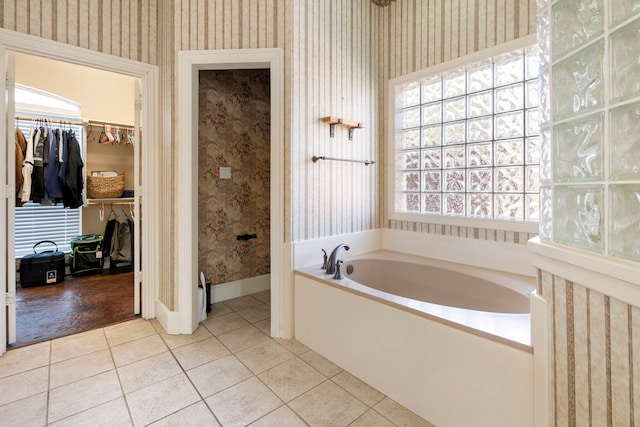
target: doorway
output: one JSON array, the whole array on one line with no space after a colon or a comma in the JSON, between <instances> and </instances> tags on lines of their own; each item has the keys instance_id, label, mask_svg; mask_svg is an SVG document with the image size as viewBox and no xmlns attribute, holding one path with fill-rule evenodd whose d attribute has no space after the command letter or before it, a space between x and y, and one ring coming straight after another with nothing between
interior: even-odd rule
<instances>
[{"instance_id":1,"label":"doorway","mask_svg":"<svg viewBox=\"0 0 640 427\"><path fill-rule=\"evenodd\" d=\"M271 330L272 337L291 338L293 333L293 301L290 274L285 273L292 270L291 247L284 242L285 212L291 211L285 208L284 179L285 150L284 119L285 98L284 81L284 53L282 48L266 49L236 49L216 51L181 51L178 56L178 139L185 141L197 141L198 119L197 107L198 81L198 71L203 70L270 69L270 124L270 256ZM177 176L177 203L182 208L177 211L179 244L181 248L176 264L177 276L182 279L178 285L179 313L168 329L180 333L191 334L198 326L198 301L196 288L192 284L198 282L198 227L197 174L185 174ZM188 149L177 151L178 169L188 171L197 167L199 158L198 144L192 143Z\"/></svg>"},{"instance_id":2,"label":"doorway","mask_svg":"<svg viewBox=\"0 0 640 427\"><path fill-rule=\"evenodd\" d=\"M86 180L77 197L84 206L67 208L57 198L62 195L56 176L62 162L48 158L44 173L46 177L44 199L31 197L32 201L24 203L29 192L15 205L15 232L9 234L8 244L14 243L16 262L21 267L16 275L16 341L11 347L22 346L132 319L140 310L135 305L135 286L133 236L129 225L136 222L133 213L135 201L134 192L137 164L134 130L135 114L135 90L140 80L132 77L51 59L10 51L15 63L15 126L26 136L45 129L45 151L52 151L55 158L63 135L73 133L80 149L83 177L98 171L117 171L127 195L108 194L90 184L96 181ZM24 280L20 259L35 252L57 249L71 254L73 250L71 240L81 236L96 236L95 256L88 252L83 255L91 264L90 275L76 277L71 255L65 257L69 266L63 278L45 286L37 286ZM106 242L121 242L118 238L108 238L106 229L118 222L120 234L127 234L127 258L118 269L110 248L105 247ZM53 247L39 245L41 241L53 242ZM118 198L105 200L105 195ZM107 133L114 138L104 140Z\"/></svg>"},{"instance_id":3,"label":"doorway","mask_svg":"<svg viewBox=\"0 0 640 427\"><path fill-rule=\"evenodd\" d=\"M6 74L11 64L6 60L8 51L60 61L118 74L139 80L139 96L133 97L141 112L141 122L146 126L145 131L137 140L139 145L150 147L151 141L155 141L157 133L154 128L158 118L157 91L157 67L147 64L137 63L97 52L71 46L6 30L0 30L0 67ZM5 307L6 313L0 317L0 356L6 351L8 342L15 341L16 317L16 294L15 259L13 255L13 227L12 204L15 196L12 191L6 194L4 207L0 213L1 221L4 225L0 230L0 240L7 243L0 248L0 257L3 261L5 275L4 279L6 291L0 293L0 305ZM145 252L137 251L140 269L134 268L134 282L140 285L142 296L141 300L134 302L134 306L139 306L143 318L155 318L155 296L157 292L158 246L150 243L150 236L156 236L159 219L152 215L144 218L137 232L144 236L137 240L142 247L146 247ZM141 165L140 172L135 178L134 187L136 191L134 209L137 218L141 218L140 200L144 198L146 212L158 212L157 166L160 157L156 150L140 150L138 159ZM1 110L4 119L0 128L8 138L13 136L13 124L14 112L7 109L7 105L2 105ZM0 175L5 176L7 180L7 190L11 187L10 182L8 161L13 155L13 146L0 154ZM3 92L15 81L8 73L9 80L2 79L0 86ZM142 277L151 285L142 287Z\"/></svg>"}]
</instances>

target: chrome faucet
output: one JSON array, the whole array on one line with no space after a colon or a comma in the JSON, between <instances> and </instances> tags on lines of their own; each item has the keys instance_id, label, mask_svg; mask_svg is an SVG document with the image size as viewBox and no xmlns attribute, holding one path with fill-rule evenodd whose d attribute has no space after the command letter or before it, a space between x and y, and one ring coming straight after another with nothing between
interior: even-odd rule
<instances>
[{"instance_id":1,"label":"chrome faucet","mask_svg":"<svg viewBox=\"0 0 640 427\"><path fill-rule=\"evenodd\" d=\"M339 245L335 247L328 258L325 273L328 274L335 274L336 270L336 267L337 255L340 248L344 247L345 251L351 249L345 244L339 244Z\"/></svg>"}]
</instances>

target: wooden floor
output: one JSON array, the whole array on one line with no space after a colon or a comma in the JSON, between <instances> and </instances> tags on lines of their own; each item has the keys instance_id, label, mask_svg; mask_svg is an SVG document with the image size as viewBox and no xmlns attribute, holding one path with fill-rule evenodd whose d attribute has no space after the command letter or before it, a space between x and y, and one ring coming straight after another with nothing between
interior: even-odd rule
<instances>
[{"instance_id":1,"label":"wooden floor","mask_svg":"<svg viewBox=\"0 0 640 427\"><path fill-rule=\"evenodd\" d=\"M9 346L12 348L60 337L101 327L135 318L134 313L133 272L105 273L81 277L66 276L64 281L58 284L26 288L16 285L16 328L17 342Z\"/></svg>"}]
</instances>

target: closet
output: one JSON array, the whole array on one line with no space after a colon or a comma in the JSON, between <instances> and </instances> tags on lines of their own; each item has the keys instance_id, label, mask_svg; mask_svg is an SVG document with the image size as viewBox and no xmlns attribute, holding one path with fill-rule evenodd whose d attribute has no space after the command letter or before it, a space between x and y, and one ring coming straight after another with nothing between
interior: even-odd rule
<instances>
[{"instance_id":1,"label":"closet","mask_svg":"<svg viewBox=\"0 0 640 427\"><path fill-rule=\"evenodd\" d=\"M139 236L140 197L136 198L136 157L140 155L139 138L140 124L136 123L135 94L137 79L130 77L24 54L15 54L15 84L59 97L61 104L41 105L36 97L16 103L16 127L28 133L30 128L58 129L73 133L79 143L83 166L82 171L83 180L79 204L65 207L63 203L42 201L44 207L32 202L15 209L16 233L21 224L19 216L28 216L34 225L38 223L38 215L47 215L47 211L56 210L71 219L56 236L59 249L69 250L69 240L76 235L94 234L105 236L105 231L112 230L109 242L117 242L116 252L110 252L114 245L104 246L105 265L102 273L84 277L65 276L65 282L33 288L22 289L19 282L19 271L16 272L17 345L30 343L21 338L21 325L37 323L37 327L57 329L48 334L30 335L35 341L82 331L83 323L89 329L133 318L140 310L140 286L136 264L140 262L136 248L136 232ZM123 193L105 196L89 194L87 176L106 174L112 172L124 178ZM54 321L66 322L52 307L46 305L47 298L61 298L59 305L69 305L71 301L80 303L71 311L72 320L66 323L76 329L64 329ZM122 307L113 307L109 315L97 323L90 317L109 299L125 294ZM29 312L30 319L21 322L21 298L26 302L27 296L28 290L28 304L43 307L37 320L38 312ZM59 107L66 102L77 104L81 112L77 115L62 113ZM16 266L19 265L19 253L25 253L16 234ZM74 299L61 296L65 293L79 292ZM126 289L126 293L116 294L115 288ZM31 209L31 214L22 215L25 209ZM56 296L54 291L67 287ZM38 231L30 239L38 239ZM93 305L86 303L90 298L94 301ZM74 215L77 223L73 225Z\"/></svg>"}]
</instances>

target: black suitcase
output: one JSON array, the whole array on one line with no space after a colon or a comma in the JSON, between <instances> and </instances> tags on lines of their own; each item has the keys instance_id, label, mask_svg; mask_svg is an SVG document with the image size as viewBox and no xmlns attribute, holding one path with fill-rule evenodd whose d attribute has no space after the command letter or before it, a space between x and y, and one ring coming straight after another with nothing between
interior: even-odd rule
<instances>
[{"instance_id":1,"label":"black suitcase","mask_svg":"<svg viewBox=\"0 0 640 427\"><path fill-rule=\"evenodd\" d=\"M60 283L64 281L65 273L65 254L57 249L57 245L51 241L45 240L37 243L33 246L34 253L23 256L20 261L20 283L23 288L35 286ZM43 243L48 243L55 246L55 250L49 250L37 253L36 248Z\"/></svg>"},{"instance_id":2,"label":"black suitcase","mask_svg":"<svg viewBox=\"0 0 640 427\"><path fill-rule=\"evenodd\" d=\"M71 251L69 259L70 271L72 275L77 276L87 275L101 273L103 270L104 261L103 254L103 236L90 234L88 235L82 235L71 239L70 244Z\"/></svg>"}]
</instances>

